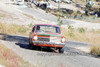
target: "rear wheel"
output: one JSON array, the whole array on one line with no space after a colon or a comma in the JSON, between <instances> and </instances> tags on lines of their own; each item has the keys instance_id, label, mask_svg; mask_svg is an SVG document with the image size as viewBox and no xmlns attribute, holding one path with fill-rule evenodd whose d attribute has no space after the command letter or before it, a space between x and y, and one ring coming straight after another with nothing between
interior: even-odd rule
<instances>
[{"instance_id":1,"label":"rear wheel","mask_svg":"<svg viewBox=\"0 0 100 67\"><path fill-rule=\"evenodd\" d=\"M64 53L64 48L59 48L59 53Z\"/></svg>"}]
</instances>

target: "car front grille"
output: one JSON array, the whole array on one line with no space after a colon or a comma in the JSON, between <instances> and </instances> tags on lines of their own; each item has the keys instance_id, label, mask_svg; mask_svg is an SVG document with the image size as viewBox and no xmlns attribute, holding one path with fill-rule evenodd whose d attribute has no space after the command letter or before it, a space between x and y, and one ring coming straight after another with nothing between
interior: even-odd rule
<instances>
[{"instance_id":1,"label":"car front grille","mask_svg":"<svg viewBox=\"0 0 100 67\"><path fill-rule=\"evenodd\" d=\"M38 41L42 41L49 42L61 42L61 38L55 37L38 37Z\"/></svg>"},{"instance_id":2,"label":"car front grille","mask_svg":"<svg viewBox=\"0 0 100 67\"><path fill-rule=\"evenodd\" d=\"M38 41L44 41L49 42L51 40L48 38L38 37Z\"/></svg>"}]
</instances>

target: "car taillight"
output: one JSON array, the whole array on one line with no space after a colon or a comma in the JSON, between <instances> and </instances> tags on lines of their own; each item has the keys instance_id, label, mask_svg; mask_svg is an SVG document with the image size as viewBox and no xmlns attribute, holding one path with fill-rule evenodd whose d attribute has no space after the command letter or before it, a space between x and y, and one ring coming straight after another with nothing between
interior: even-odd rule
<instances>
[{"instance_id":1,"label":"car taillight","mask_svg":"<svg viewBox=\"0 0 100 67\"><path fill-rule=\"evenodd\" d=\"M37 37L39 36L35 35L33 36L33 40L37 41L36 40L39 38Z\"/></svg>"},{"instance_id":2,"label":"car taillight","mask_svg":"<svg viewBox=\"0 0 100 67\"><path fill-rule=\"evenodd\" d=\"M67 40L63 37L61 40L62 43L65 43L66 41Z\"/></svg>"}]
</instances>

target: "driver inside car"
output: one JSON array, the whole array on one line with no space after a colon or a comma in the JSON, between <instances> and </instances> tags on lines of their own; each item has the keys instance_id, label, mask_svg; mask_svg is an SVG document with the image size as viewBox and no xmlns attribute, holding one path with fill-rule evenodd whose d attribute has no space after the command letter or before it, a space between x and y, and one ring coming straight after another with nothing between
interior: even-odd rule
<instances>
[{"instance_id":1,"label":"driver inside car","mask_svg":"<svg viewBox=\"0 0 100 67\"><path fill-rule=\"evenodd\" d=\"M40 26L37 26L37 27L36 31L39 32L40 30Z\"/></svg>"}]
</instances>

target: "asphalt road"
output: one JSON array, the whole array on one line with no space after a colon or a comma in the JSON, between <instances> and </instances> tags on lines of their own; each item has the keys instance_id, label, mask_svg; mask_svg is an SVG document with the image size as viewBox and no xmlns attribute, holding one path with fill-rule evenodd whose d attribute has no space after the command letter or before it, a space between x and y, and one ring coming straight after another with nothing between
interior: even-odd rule
<instances>
[{"instance_id":1,"label":"asphalt road","mask_svg":"<svg viewBox=\"0 0 100 67\"><path fill-rule=\"evenodd\" d=\"M83 46L88 46L88 44L84 43L77 42L67 41L65 48L64 46L65 52L66 53L62 54L56 53L51 50L45 49L41 50L43 51L36 49L38 50L31 50L28 43L28 36L22 36L10 35L6 35L8 36L4 36L4 40L1 40L4 45L11 49L25 60L39 67L100 67L100 59L96 58L89 54L80 50L76 49L75 46L81 46L85 47Z\"/></svg>"}]
</instances>

